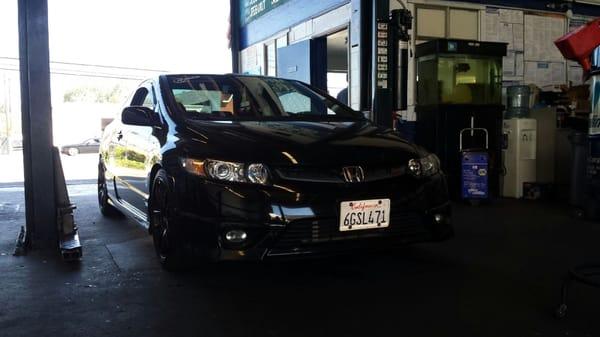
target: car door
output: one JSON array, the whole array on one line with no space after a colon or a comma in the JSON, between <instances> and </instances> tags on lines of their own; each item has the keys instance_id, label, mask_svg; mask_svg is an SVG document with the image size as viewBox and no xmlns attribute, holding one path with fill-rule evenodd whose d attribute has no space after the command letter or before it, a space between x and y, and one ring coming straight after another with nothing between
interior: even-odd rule
<instances>
[{"instance_id":1,"label":"car door","mask_svg":"<svg viewBox=\"0 0 600 337\"><path fill-rule=\"evenodd\" d=\"M94 138L85 141L83 144L81 153L98 153L99 147L99 140Z\"/></svg>"},{"instance_id":2,"label":"car door","mask_svg":"<svg viewBox=\"0 0 600 337\"><path fill-rule=\"evenodd\" d=\"M91 153L93 152L92 145L92 139L87 139L79 145L78 146L79 152L83 154Z\"/></svg>"},{"instance_id":3,"label":"car door","mask_svg":"<svg viewBox=\"0 0 600 337\"><path fill-rule=\"evenodd\" d=\"M152 157L154 142L152 142L153 134L153 127L122 125L121 136L122 150L118 151L119 156L117 159L118 172L117 183L117 193L122 200L126 202L127 206L133 206L142 214L146 214L148 195L149 197L148 177L152 167ZM151 83L146 83L135 92L130 106L143 106L148 107L156 111L156 100Z\"/></svg>"},{"instance_id":4,"label":"car door","mask_svg":"<svg viewBox=\"0 0 600 337\"><path fill-rule=\"evenodd\" d=\"M96 138L92 139L91 138L89 145L89 153L97 153L99 152L100 144L100 140Z\"/></svg>"}]
</instances>

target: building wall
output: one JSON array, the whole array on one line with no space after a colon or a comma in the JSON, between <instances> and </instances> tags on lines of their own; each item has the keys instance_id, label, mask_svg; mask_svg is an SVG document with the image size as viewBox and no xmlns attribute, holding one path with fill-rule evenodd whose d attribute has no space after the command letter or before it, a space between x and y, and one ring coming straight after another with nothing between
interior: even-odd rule
<instances>
[{"instance_id":1,"label":"building wall","mask_svg":"<svg viewBox=\"0 0 600 337\"><path fill-rule=\"evenodd\" d=\"M308 20L319 16L343 5L349 3L350 0L285 0L284 3L261 16L246 25L242 26L240 30L240 50L241 50L272 37L274 32L283 31ZM245 2L251 2L254 0L238 0L243 8ZM272 0L265 1L278 2ZM244 16L243 10L241 15ZM241 18L237 18L242 22Z\"/></svg>"},{"instance_id":2,"label":"building wall","mask_svg":"<svg viewBox=\"0 0 600 337\"><path fill-rule=\"evenodd\" d=\"M417 16L419 10L423 8L429 9L420 19L435 31L442 10L446 21L442 24L443 36L437 37L458 38L467 37L482 41L508 42L510 52L504 63L505 71L503 80L506 85L535 83L541 86L550 84L561 85L569 82L580 83L581 70L577 65L560 59L553 48L551 41L593 17L580 14L600 15L600 6L576 4L574 9L575 17L568 17L562 12L552 12L538 1L485 1L467 0L463 2L430 0L390 0L390 10L407 6L414 15L411 46L412 51L417 44L433 37L424 37L419 34ZM352 15L356 14L348 0L290 0L249 24L241 29L241 72L266 75L267 59L271 59L265 46L275 43L277 48L303 40L325 35L350 25ZM350 97L351 107L360 109L360 45L351 42L349 66ZM409 53L408 111L403 113L404 118L410 121L415 120L414 108L416 104L416 64L413 53ZM350 27L351 38L356 32ZM545 49L547 53L539 52L540 48Z\"/></svg>"}]
</instances>

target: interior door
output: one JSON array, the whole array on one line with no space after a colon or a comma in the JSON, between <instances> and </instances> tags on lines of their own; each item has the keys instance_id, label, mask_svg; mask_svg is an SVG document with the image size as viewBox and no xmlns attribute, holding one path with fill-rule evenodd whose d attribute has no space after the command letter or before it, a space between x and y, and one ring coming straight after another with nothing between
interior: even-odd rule
<instances>
[{"instance_id":1,"label":"interior door","mask_svg":"<svg viewBox=\"0 0 600 337\"><path fill-rule=\"evenodd\" d=\"M279 48L277 52L277 69L278 77L288 79L301 81L312 85L323 90L327 90L327 45L326 38L318 38L316 39L301 41L285 47Z\"/></svg>"}]
</instances>

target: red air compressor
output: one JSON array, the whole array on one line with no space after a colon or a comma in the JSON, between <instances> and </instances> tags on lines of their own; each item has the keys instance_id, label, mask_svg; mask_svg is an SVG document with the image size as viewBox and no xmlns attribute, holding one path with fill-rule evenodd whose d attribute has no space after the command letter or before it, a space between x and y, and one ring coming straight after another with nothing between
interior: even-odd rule
<instances>
[{"instance_id":1,"label":"red air compressor","mask_svg":"<svg viewBox=\"0 0 600 337\"><path fill-rule=\"evenodd\" d=\"M588 76L592 66L592 62L591 57L596 47L600 46L600 17L556 40L555 44L566 59L579 62L584 69L586 78Z\"/></svg>"}]
</instances>

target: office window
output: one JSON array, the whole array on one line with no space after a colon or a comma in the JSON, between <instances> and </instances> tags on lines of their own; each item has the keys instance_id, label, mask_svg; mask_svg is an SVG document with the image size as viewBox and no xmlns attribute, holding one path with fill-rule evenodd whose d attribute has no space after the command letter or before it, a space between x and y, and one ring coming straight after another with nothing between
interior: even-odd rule
<instances>
[{"instance_id":1,"label":"office window","mask_svg":"<svg viewBox=\"0 0 600 337\"><path fill-rule=\"evenodd\" d=\"M473 40L479 40L479 14L478 10L459 8L444 7L442 6L436 7L432 6L420 7L416 7L416 39L425 41L437 38L447 38Z\"/></svg>"}]
</instances>

